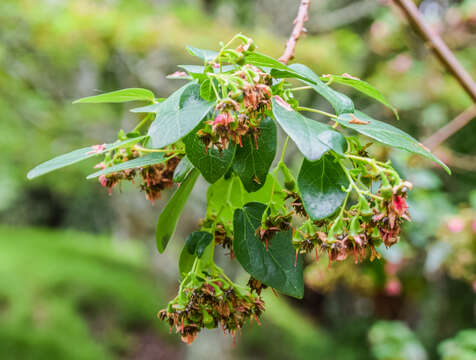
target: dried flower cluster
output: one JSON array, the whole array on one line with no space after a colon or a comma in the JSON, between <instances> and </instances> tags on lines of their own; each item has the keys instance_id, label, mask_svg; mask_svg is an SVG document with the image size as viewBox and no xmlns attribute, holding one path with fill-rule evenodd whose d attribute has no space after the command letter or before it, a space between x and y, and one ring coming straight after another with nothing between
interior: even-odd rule
<instances>
[{"instance_id":1,"label":"dried flower cluster","mask_svg":"<svg viewBox=\"0 0 476 360\"><path fill-rule=\"evenodd\" d=\"M258 295L254 295L251 291L247 291L246 295L223 279L209 279L205 281L198 281L198 284L193 282L187 287L183 288L176 299L169 304L168 308L159 311L158 316L160 319L168 322L171 328L175 327L177 333L180 333L182 340L190 345L202 328L216 328L220 326L225 334L229 333L235 336L236 331L241 329L247 320L252 321L253 317L259 324L259 318L264 310L264 303Z\"/></svg>"}]
</instances>

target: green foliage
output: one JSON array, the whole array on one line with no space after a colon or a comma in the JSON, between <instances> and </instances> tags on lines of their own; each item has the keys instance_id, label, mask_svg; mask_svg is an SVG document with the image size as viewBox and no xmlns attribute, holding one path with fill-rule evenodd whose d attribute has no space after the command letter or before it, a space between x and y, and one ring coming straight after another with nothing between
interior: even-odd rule
<instances>
[{"instance_id":1,"label":"green foliage","mask_svg":"<svg viewBox=\"0 0 476 360\"><path fill-rule=\"evenodd\" d=\"M156 311L156 302L164 296L156 286L152 274L148 269L145 253L140 247L133 244L112 244L110 239L71 231L50 231L38 229L21 229L2 226L0 230L0 297L1 301L0 352L12 358L37 360L56 359L84 360L89 359L118 359L120 354L130 354L133 350L134 328L147 328L156 336L168 333L166 328L157 328L152 316ZM93 331L99 324L102 328L100 333Z\"/></svg>"},{"instance_id":2,"label":"green foliage","mask_svg":"<svg viewBox=\"0 0 476 360\"><path fill-rule=\"evenodd\" d=\"M234 216L234 235L233 250L237 259L246 271L255 278L285 294L299 298L303 298L304 288L303 277L302 273L303 261L302 257L298 255L291 245L292 231L280 232L273 237L269 243L268 248L260 238L258 231L263 213L266 211L266 205L259 203L248 203L241 209L236 210ZM296 263L295 256L297 257Z\"/></svg>"},{"instance_id":3,"label":"green foliage","mask_svg":"<svg viewBox=\"0 0 476 360\"><path fill-rule=\"evenodd\" d=\"M330 216L341 206L346 196L345 188L347 188L349 182L339 163L335 161L331 156L323 156L320 160L312 162L304 158L297 180L298 186L306 211L313 220L320 220Z\"/></svg>"},{"instance_id":4,"label":"green foliage","mask_svg":"<svg viewBox=\"0 0 476 360\"><path fill-rule=\"evenodd\" d=\"M156 241L159 252L163 252L171 239L175 230L176 225L179 219L181 213L194 186L199 174L198 170L193 169L187 176L180 186L175 192L160 215L158 221L156 228Z\"/></svg>"},{"instance_id":5,"label":"green foliage","mask_svg":"<svg viewBox=\"0 0 476 360\"><path fill-rule=\"evenodd\" d=\"M380 321L373 325L369 332L368 336L372 352L376 359L381 360L427 360L427 355L425 350L412 331L404 324L400 322Z\"/></svg>"},{"instance_id":6,"label":"green foliage","mask_svg":"<svg viewBox=\"0 0 476 360\"><path fill-rule=\"evenodd\" d=\"M79 99L73 102L74 104L81 103L120 103L134 101L143 101L154 102L155 98L154 93L148 89L134 88L129 88L92 96Z\"/></svg>"},{"instance_id":7,"label":"green foliage","mask_svg":"<svg viewBox=\"0 0 476 360\"><path fill-rule=\"evenodd\" d=\"M438 351L440 354L442 360L468 360L476 358L476 329L468 329L459 332L455 337L446 340L441 343L438 347Z\"/></svg>"},{"instance_id":8,"label":"green foliage","mask_svg":"<svg viewBox=\"0 0 476 360\"><path fill-rule=\"evenodd\" d=\"M274 122L271 118L267 117L261 121L259 128L259 136L256 141L250 134L242 140L243 144L237 148L233 164L233 171L240 177L241 181L247 192L253 192L259 190L265 183L268 173L277 151L277 129Z\"/></svg>"}]
</instances>

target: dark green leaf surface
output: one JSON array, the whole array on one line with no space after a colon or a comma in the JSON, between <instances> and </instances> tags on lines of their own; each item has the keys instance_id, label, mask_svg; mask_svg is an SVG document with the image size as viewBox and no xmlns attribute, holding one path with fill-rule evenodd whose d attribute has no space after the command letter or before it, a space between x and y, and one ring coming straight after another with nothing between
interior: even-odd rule
<instances>
[{"instance_id":1,"label":"dark green leaf surface","mask_svg":"<svg viewBox=\"0 0 476 360\"><path fill-rule=\"evenodd\" d=\"M227 149L221 152L214 148L211 148L205 151L205 146L196 134L191 134L183 140L185 144L187 156L192 164L197 168L208 182L212 184L222 177L227 172L231 165L235 154L236 147L234 143L230 143Z\"/></svg>"},{"instance_id":2,"label":"dark green leaf surface","mask_svg":"<svg viewBox=\"0 0 476 360\"><path fill-rule=\"evenodd\" d=\"M304 80L303 81L309 85L318 93L326 99L333 107L336 113L336 114L353 113L355 109L352 100L347 96L341 93L334 90L325 84L320 80L319 76L314 73L311 69L304 65L300 64L293 64L289 67L303 77L312 80L312 82Z\"/></svg>"},{"instance_id":3,"label":"dark green leaf surface","mask_svg":"<svg viewBox=\"0 0 476 360\"><path fill-rule=\"evenodd\" d=\"M449 173L451 173L450 169L440 160L427 149L419 142L411 136L403 131L387 123L376 120L365 114L357 110L354 115L355 118L367 124L361 124L357 123L351 114L340 115L336 120L342 125L346 127L351 128L362 134L374 139L384 144L413 153L421 155L438 163Z\"/></svg>"},{"instance_id":4,"label":"dark green leaf surface","mask_svg":"<svg viewBox=\"0 0 476 360\"><path fill-rule=\"evenodd\" d=\"M187 156L186 156L181 159L174 172L173 181L179 183L181 183L186 177L194 167L192 163L190 161Z\"/></svg>"},{"instance_id":5,"label":"dark green leaf surface","mask_svg":"<svg viewBox=\"0 0 476 360\"><path fill-rule=\"evenodd\" d=\"M323 219L333 214L341 205L345 198L346 194L342 189L348 187L348 180L341 166L335 161L333 156L325 155L320 160L313 162L304 159L298 176L297 183L302 200L307 213L314 220L318 220Z\"/></svg>"},{"instance_id":6,"label":"dark green leaf surface","mask_svg":"<svg viewBox=\"0 0 476 360\"><path fill-rule=\"evenodd\" d=\"M293 110L288 110L273 98L272 105L274 117L282 128L296 144L299 149L306 158L312 161L320 159L326 153L331 150L335 151L336 153L343 154L346 149L346 140L341 134L333 129L329 126L308 118Z\"/></svg>"},{"instance_id":7,"label":"dark green leaf surface","mask_svg":"<svg viewBox=\"0 0 476 360\"><path fill-rule=\"evenodd\" d=\"M203 231L199 231L191 233L187 238L185 246L189 254L198 256L198 258L201 258L207 246L213 241L213 237L211 233Z\"/></svg>"},{"instance_id":8,"label":"dark green leaf surface","mask_svg":"<svg viewBox=\"0 0 476 360\"><path fill-rule=\"evenodd\" d=\"M162 102L158 110L156 118L149 128L148 134L150 137L149 146L153 148L161 148L177 141L184 137L194 129L212 108L215 104L204 101L200 96L200 85L193 83L189 83L176 91L166 100Z\"/></svg>"},{"instance_id":9,"label":"dark green leaf surface","mask_svg":"<svg viewBox=\"0 0 476 360\"><path fill-rule=\"evenodd\" d=\"M245 188L249 192L254 192L261 188L264 184L270 167L275 157L277 145L277 130L274 122L271 118L267 117L260 122L260 130L257 148L253 136L247 136L243 138L243 147L237 146L235 157L233 163L233 169L240 178Z\"/></svg>"},{"instance_id":10,"label":"dark green leaf surface","mask_svg":"<svg viewBox=\"0 0 476 360\"><path fill-rule=\"evenodd\" d=\"M87 176L87 179L95 178L101 175L105 175L124 170L152 165L158 164L164 162L165 162L166 158L163 153L151 153L141 157L137 158L121 163L112 166L101 170Z\"/></svg>"},{"instance_id":11,"label":"dark green leaf surface","mask_svg":"<svg viewBox=\"0 0 476 360\"><path fill-rule=\"evenodd\" d=\"M158 250L161 254L165 249L168 243L172 237L177 223L181 213L194 186L199 174L198 170L194 169L177 189L161 213L159 217L156 229L156 241Z\"/></svg>"},{"instance_id":12,"label":"dark green leaf surface","mask_svg":"<svg viewBox=\"0 0 476 360\"><path fill-rule=\"evenodd\" d=\"M392 106L381 92L373 86L367 82L359 79L346 76L330 75L330 77L321 77L322 80L328 79L332 79L332 83L337 83L353 87L353 88L362 93L378 101L386 106L391 109L397 118L399 118L396 108Z\"/></svg>"},{"instance_id":13,"label":"dark green leaf surface","mask_svg":"<svg viewBox=\"0 0 476 360\"><path fill-rule=\"evenodd\" d=\"M202 61L207 62L213 60L218 54L218 52L210 50L203 49L197 48L190 46L186 46L187 51L192 55L197 57L201 59Z\"/></svg>"},{"instance_id":14,"label":"dark green leaf surface","mask_svg":"<svg viewBox=\"0 0 476 360\"><path fill-rule=\"evenodd\" d=\"M267 285L270 286L283 293L298 298L302 298L304 290L303 277L303 257L299 254L296 266L294 266L295 256L296 252L292 245L292 230L277 233L269 242L268 250L266 250L265 243L260 240L256 232L261 222L261 217L267 205L254 202L245 205L243 209L237 209L234 214L234 233L233 250L237 259L246 271L255 278Z\"/></svg>"},{"instance_id":15,"label":"dark green leaf surface","mask_svg":"<svg viewBox=\"0 0 476 360\"><path fill-rule=\"evenodd\" d=\"M153 92L149 90L140 88L129 88L92 96L79 99L73 102L73 104L80 103L120 103L132 101L146 101L153 102L155 97Z\"/></svg>"},{"instance_id":16,"label":"dark green leaf surface","mask_svg":"<svg viewBox=\"0 0 476 360\"><path fill-rule=\"evenodd\" d=\"M147 136L142 136L129 139L119 142L111 143L105 145L105 150L97 151L92 147L88 147L76 150L71 152L54 158L37 166L27 174L27 179L32 179L50 172L73 164L83 160L87 159L114 149L136 143L145 138Z\"/></svg>"}]
</instances>

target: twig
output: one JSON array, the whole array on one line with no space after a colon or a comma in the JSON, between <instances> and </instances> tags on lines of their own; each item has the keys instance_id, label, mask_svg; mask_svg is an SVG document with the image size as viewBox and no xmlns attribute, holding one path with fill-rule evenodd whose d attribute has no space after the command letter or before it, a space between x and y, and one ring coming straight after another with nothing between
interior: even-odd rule
<instances>
[{"instance_id":1,"label":"twig","mask_svg":"<svg viewBox=\"0 0 476 360\"><path fill-rule=\"evenodd\" d=\"M460 114L450 122L444 126L424 141L423 143L427 148L431 149L435 149L440 145L448 138L454 134L466 125L473 119L476 117L476 105L473 105Z\"/></svg>"},{"instance_id":2,"label":"twig","mask_svg":"<svg viewBox=\"0 0 476 360\"><path fill-rule=\"evenodd\" d=\"M432 30L424 21L420 12L412 0L394 0L395 3L401 8L408 19L413 25L418 32L428 43L439 59L458 81L472 99L476 102L476 84L471 77L468 72L464 69L455 56L442 40L439 35Z\"/></svg>"},{"instance_id":3,"label":"twig","mask_svg":"<svg viewBox=\"0 0 476 360\"><path fill-rule=\"evenodd\" d=\"M294 27L292 31L291 35L286 44L285 50L283 54L278 60L284 64L286 64L294 57L294 53L297 42L303 32L307 32L304 27L304 23L308 20L308 15L310 4L310 0L301 0L297 16L294 21Z\"/></svg>"}]
</instances>

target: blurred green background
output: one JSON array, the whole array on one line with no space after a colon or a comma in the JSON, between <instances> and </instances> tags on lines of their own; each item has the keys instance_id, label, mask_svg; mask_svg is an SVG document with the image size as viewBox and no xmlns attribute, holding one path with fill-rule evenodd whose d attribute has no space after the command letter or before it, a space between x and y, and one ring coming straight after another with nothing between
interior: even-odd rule
<instances>
[{"instance_id":1,"label":"blurred green background","mask_svg":"<svg viewBox=\"0 0 476 360\"><path fill-rule=\"evenodd\" d=\"M127 87L146 87L165 97L182 83L164 78L181 64L196 63L185 51L186 44L213 49L240 31L254 38L262 53L280 56L297 10L298 0L102 0L1 0L0 5L0 120L2 125L0 171L0 358L21 360L82 359L415 359L476 360L476 125L474 120L435 151L454 170L451 177L421 158L373 146L374 156L390 156L400 172L416 185L409 202L413 222L407 226L401 242L390 251L381 250L385 261L355 265L351 262L336 263L328 270L325 258L318 264L309 259L306 271L306 293L303 302L266 293L267 310L261 327L245 329L235 345L218 331L202 332L193 346L183 345L155 317L177 290L177 260L184 236L196 229L204 208L205 181L199 183L180 221L175 240L165 255L157 255L152 231L165 199L151 207L142 194L125 186L110 197L96 182L85 180L95 162L88 161L29 182L25 179L28 170L51 157L88 145L113 141L119 129L131 130L138 119L128 111L132 105L71 105L75 98ZM296 61L305 63L321 74L346 72L364 79L378 87L400 111L401 119L398 123L387 109L349 91L359 108L423 140L472 104L470 99L441 66L388 0L317 0L312 3L307 36L297 44ZM427 21L440 33L469 72L476 78L476 0L426 0L417 2ZM221 263L236 279L243 275L242 270L219 253ZM301 101L325 108L326 104L316 96L303 93ZM293 148L287 158L297 168L301 159Z\"/></svg>"}]
</instances>

